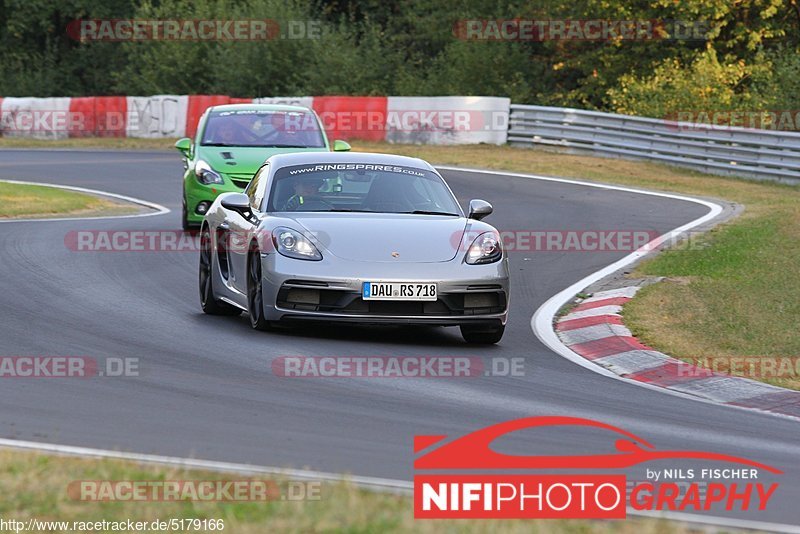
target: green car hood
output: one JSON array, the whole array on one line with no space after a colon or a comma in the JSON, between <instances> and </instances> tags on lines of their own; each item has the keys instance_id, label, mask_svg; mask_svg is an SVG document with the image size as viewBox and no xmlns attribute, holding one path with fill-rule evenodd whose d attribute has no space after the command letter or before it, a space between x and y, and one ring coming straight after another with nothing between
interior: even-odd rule
<instances>
[{"instance_id":1,"label":"green car hood","mask_svg":"<svg viewBox=\"0 0 800 534\"><path fill-rule=\"evenodd\" d=\"M245 175L252 176L268 158L276 154L281 154L299 152L327 152L328 148L271 148L249 147L216 147L200 146L198 150L198 159L203 159L215 170L226 174Z\"/></svg>"}]
</instances>

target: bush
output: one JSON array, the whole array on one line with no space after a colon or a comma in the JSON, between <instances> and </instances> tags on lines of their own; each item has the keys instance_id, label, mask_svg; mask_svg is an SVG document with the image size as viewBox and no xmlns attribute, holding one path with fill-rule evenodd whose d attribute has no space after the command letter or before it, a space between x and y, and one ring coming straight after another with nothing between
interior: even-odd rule
<instances>
[{"instance_id":1,"label":"bush","mask_svg":"<svg viewBox=\"0 0 800 534\"><path fill-rule=\"evenodd\" d=\"M772 88L774 84L768 64L747 65L744 61L730 59L720 63L714 50L708 49L698 55L694 61L687 65L675 58L667 59L654 67L652 74L644 76L629 74L622 76L617 87L609 90L610 104L613 110L620 113L656 117L668 117L682 111L710 111L763 109L770 104L770 97L757 90L749 90L752 85Z\"/></svg>"}]
</instances>

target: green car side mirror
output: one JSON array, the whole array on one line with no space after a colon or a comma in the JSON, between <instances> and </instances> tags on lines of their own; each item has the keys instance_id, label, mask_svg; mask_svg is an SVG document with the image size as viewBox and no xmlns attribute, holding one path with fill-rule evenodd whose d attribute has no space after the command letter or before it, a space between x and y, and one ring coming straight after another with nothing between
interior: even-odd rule
<instances>
[{"instance_id":1,"label":"green car side mirror","mask_svg":"<svg viewBox=\"0 0 800 534\"><path fill-rule=\"evenodd\" d=\"M350 151L352 146L348 143L342 140L335 140L333 146L333 150L336 151Z\"/></svg>"},{"instance_id":2,"label":"green car side mirror","mask_svg":"<svg viewBox=\"0 0 800 534\"><path fill-rule=\"evenodd\" d=\"M185 137L178 140L174 145L177 150L181 152L184 156L188 158L190 153L191 149L192 142L190 138Z\"/></svg>"}]
</instances>

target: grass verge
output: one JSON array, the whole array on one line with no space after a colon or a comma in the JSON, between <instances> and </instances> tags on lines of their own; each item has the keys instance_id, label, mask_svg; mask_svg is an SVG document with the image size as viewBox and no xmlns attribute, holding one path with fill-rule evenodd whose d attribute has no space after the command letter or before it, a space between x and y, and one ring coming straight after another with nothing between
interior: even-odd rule
<instances>
[{"instance_id":1,"label":"grass verge","mask_svg":"<svg viewBox=\"0 0 800 534\"><path fill-rule=\"evenodd\" d=\"M178 138L147 139L141 138L95 138L91 137L81 138L72 138L52 140L6 137L0 137L0 148L7 148L12 149L17 148L62 149L66 148L77 149L142 150L174 150L174 144Z\"/></svg>"},{"instance_id":2,"label":"grass verge","mask_svg":"<svg viewBox=\"0 0 800 534\"><path fill-rule=\"evenodd\" d=\"M130 204L92 195L58 188L41 186L9 183L0 181L0 219L17 218L42 218L68 216L80 217L115 215L137 213L141 209Z\"/></svg>"},{"instance_id":3,"label":"grass verge","mask_svg":"<svg viewBox=\"0 0 800 534\"><path fill-rule=\"evenodd\" d=\"M316 494L318 499L275 499L264 502L154 501L104 501L80 500L79 492L67 490L74 481L231 481L248 479L244 476L137 464L119 460L103 460L56 456L0 448L0 516L4 519L70 522L69 528L46 530L40 525L39 532L77 532L72 527L72 521L144 521L182 519L223 520L225 533L302 532L445 532L606 533L613 532L655 534L681 533L691 531L682 525L661 520L632 519L611 522L566 520L514 521L413 521L411 497L365 491L348 484L320 484L301 490L296 482L274 480L284 497L291 486L293 495Z\"/></svg>"}]
</instances>

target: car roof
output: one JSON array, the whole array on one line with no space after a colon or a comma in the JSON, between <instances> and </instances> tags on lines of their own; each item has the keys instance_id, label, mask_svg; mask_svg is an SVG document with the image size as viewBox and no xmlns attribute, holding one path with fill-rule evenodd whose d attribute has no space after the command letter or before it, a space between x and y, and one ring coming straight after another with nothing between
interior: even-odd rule
<instances>
[{"instance_id":1,"label":"car roof","mask_svg":"<svg viewBox=\"0 0 800 534\"><path fill-rule=\"evenodd\" d=\"M311 110L304 106L284 104L269 104L247 103L242 103L240 104L229 104L213 106L209 108L209 111L239 111L243 110L264 111L284 111L307 112Z\"/></svg>"},{"instance_id":2,"label":"car roof","mask_svg":"<svg viewBox=\"0 0 800 534\"><path fill-rule=\"evenodd\" d=\"M358 163L403 166L435 171L434 167L422 159L391 154L358 152L298 152L271 156L267 161L276 168L299 165L330 163Z\"/></svg>"}]
</instances>

